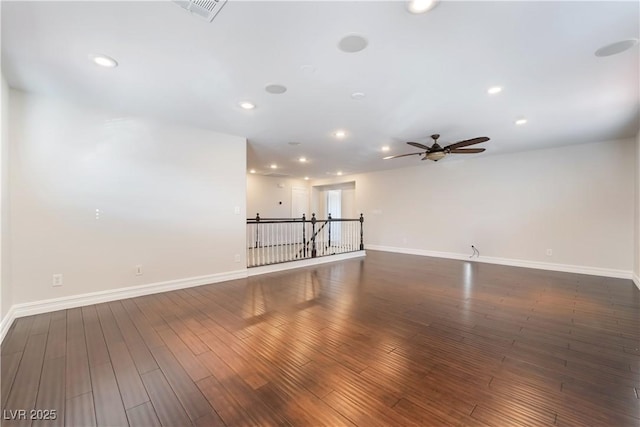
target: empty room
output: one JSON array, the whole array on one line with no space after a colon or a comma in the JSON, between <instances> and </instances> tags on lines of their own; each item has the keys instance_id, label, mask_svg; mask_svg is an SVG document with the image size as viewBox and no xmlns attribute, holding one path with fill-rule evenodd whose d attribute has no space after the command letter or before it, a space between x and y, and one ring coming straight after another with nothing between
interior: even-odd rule
<instances>
[{"instance_id":1,"label":"empty room","mask_svg":"<svg viewBox=\"0 0 640 427\"><path fill-rule=\"evenodd\" d=\"M129 1L1 1L0 258L0 393L2 426L534 426L640 426L640 4L636 1L255 1L231 0Z\"/></svg>"}]
</instances>

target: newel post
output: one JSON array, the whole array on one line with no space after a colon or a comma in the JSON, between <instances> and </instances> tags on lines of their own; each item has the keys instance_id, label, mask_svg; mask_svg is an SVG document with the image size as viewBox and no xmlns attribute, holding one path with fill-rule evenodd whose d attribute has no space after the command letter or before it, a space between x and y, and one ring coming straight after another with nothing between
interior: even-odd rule
<instances>
[{"instance_id":1,"label":"newel post","mask_svg":"<svg viewBox=\"0 0 640 427\"><path fill-rule=\"evenodd\" d=\"M331 248L331 230L332 226L331 219L332 221L331 213L329 213L328 216L328 223L329 227L328 234L328 247Z\"/></svg>"},{"instance_id":2,"label":"newel post","mask_svg":"<svg viewBox=\"0 0 640 427\"><path fill-rule=\"evenodd\" d=\"M360 250L364 250L363 237L363 224L364 220L363 215L361 212L359 220L360 224Z\"/></svg>"},{"instance_id":3,"label":"newel post","mask_svg":"<svg viewBox=\"0 0 640 427\"><path fill-rule=\"evenodd\" d=\"M256 215L255 221L256 219L256 235L255 248L258 248L259 240L259 227L260 217L258 212Z\"/></svg>"},{"instance_id":4,"label":"newel post","mask_svg":"<svg viewBox=\"0 0 640 427\"><path fill-rule=\"evenodd\" d=\"M303 212L302 219L302 226L303 254L303 258L306 258L307 254L306 241L306 217L304 213Z\"/></svg>"},{"instance_id":5,"label":"newel post","mask_svg":"<svg viewBox=\"0 0 640 427\"><path fill-rule=\"evenodd\" d=\"M314 258L317 256L316 242L315 237L315 226L316 222L315 213L312 213L311 224L312 222L312 238L311 236L312 244L311 257Z\"/></svg>"}]
</instances>

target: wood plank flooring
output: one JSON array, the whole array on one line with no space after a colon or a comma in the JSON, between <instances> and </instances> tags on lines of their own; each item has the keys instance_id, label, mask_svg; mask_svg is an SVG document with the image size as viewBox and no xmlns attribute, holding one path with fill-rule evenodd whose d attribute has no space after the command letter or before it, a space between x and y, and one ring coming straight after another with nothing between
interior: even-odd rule
<instances>
[{"instance_id":1,"label":"wood plank flooring","mask_svg":"<svg viewBox=\"0 0 640 427\"><path fill-rule=\"evenodd\" d=\"M350 426L471 425L486 426L581 425L640 426L640 292L631 281L371 251L364 258L16 319L1 347L2 426ZM31 420L54 409L56 420Z\"/></svg>"}]
</instances>

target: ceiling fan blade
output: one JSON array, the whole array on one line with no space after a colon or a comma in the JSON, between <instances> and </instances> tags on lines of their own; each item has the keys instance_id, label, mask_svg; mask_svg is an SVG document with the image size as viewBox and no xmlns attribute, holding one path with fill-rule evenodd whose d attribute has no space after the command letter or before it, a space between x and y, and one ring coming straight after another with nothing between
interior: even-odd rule
<instances>
[{"instance_id":1,"label":"ceiling fan blade","mask_svg":"<svg viewBox=\"0 0 640 427\"><path fill-rule=\"evenodd\" d=\"M483 148L470 148L466 149L462 148L463 149L453 149L449 151L450 153L461 154L471 154L484 152L487 149Z\"/></svg>"},{"instance_id":2,"label":"ceiling fan blade","mask_svg":"<svg viewBox=\"0 0 640 427\"><path fill-rule=\"evenodd\" d=\"M427 150L431 149L427 146L420 143L414 142L407 142L407 144L408 144L421 149L429 151Z\"/></svg>"},{"instance_id":3,"label":"ceiling fan blade","mask_svg":"<svg viewBox=\"0 0 640 427\"><path fill-rule=\"evenodd\" d=\"M408 156L417 155L422 155L426 153L421 152L419 153L413 153L405 154L401 155L389 156L383 158L384 160L391 159Z\"/></svg>"},{"instance_id":4,"label":"ceiling fan blade","mask_svg":"<svg viewBox=\"0 0 640 427\"><path fill-rule=\"evenodd\" d=\"M471 139L458 142L445 147L444 146L445 151L446 149L450 149L451 150L468 146L488 141L491 139L487 137L476 137L478 138L473 138Z\"/></svg>"}]
</instances>

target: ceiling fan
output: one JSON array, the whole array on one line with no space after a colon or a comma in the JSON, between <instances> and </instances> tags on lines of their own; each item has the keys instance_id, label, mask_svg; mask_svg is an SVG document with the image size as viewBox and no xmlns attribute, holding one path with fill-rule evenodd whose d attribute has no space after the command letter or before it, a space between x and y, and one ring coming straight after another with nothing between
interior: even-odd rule
<instances>
[{"instance_id":1,"label":"ceiling fan","mask_svg":"<svg viewBox=\"0 0 640 427\"><path fill-rule=\"evenodd\" d=\"M478 137L462 141L442 147L438 143L437 141L440 136L439 134L430 135L434 141L433 145L429 147L420 143L414 142L406 142L408 144L426 151L385 157L384 160L415 155L425 156L420 160L424 160L428 159L433 161L437 161L443 158L448 154L472 154L484 152L486 148L461 148L468 146L485 142L491 139L487 137Z\"/></svg>"}]
</instances>

